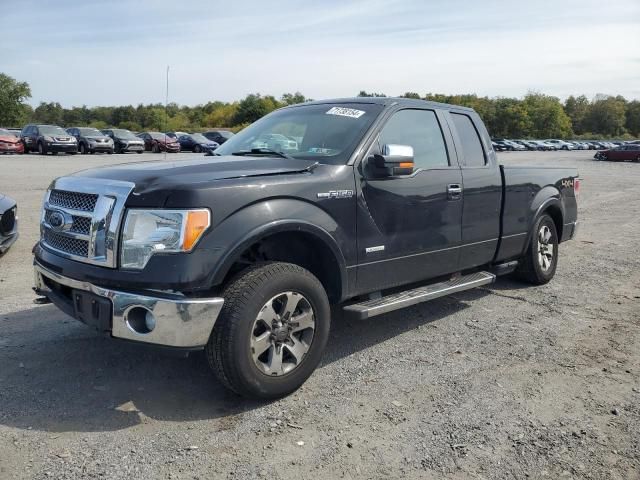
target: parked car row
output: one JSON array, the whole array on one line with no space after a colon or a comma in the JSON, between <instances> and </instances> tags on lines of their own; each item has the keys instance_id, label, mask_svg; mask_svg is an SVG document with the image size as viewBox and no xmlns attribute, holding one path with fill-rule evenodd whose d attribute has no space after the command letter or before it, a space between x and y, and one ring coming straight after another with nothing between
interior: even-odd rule
<instances>
[{"instance_id":1,"label":"parked car row","mask_svg":"<svg viewBox=\"0 0 640 480\"><path fill-rule=\"evenodd\" d=\"M90 127L72 127L65 129L56 125L28 124L21 130L0 128L0 153L26 153L37 152L42 155L60 153L79 154L108 153L106 154L135 152L140 154L146 151L176 153L182 151L212 154L211 153L234 134L224 130L214 130L203 133L171 132L162 133L154 131L138 132L114 128L100 130Z\"/></svg>"},{"instance_id":2,"label":"parked car row","mask_svg":"<svg viewBox=\"0 0 640 480\"><path fill-rule=\"evenodd\" d=\"M513 139L493 138L492 142L494 150L499 151L525 151L523 150L536 151L579 150L603 150L612 149L618 146L624 145L633 142L593 140L573 140L569 141L558 139L536 140L521 140Z\"/></svg>"}]
</instances>

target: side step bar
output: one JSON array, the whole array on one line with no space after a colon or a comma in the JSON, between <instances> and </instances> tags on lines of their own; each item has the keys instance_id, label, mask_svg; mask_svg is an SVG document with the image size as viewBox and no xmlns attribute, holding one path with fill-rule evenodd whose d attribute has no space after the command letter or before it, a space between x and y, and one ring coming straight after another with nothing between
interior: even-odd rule
<instances>
[{"instance_id":1,"label":"side step bar","mask_svg":"<svg viewBox=\"0 0 640 480\"><path fill-rule=\"evenodd\" d=\"M343 308L344 312L351 318L358 319L366 319L371 317L431 300L454 293L493 283L497 277L493 274L484 271L454 278L450 280L388 295L384 297L368 300L358 303L348 305Z\"/></svg>"}]
</instances>

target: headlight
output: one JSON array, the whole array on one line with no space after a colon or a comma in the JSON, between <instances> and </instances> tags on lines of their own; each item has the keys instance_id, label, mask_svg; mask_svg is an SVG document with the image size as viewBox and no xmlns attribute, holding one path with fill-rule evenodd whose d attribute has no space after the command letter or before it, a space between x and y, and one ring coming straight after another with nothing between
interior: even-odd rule
<instances>
[{"instance_id":1,"label":"headlight","mask_svg":"<svg viewBox=\"0 0 640 480\"><path fill-rule=\"evenodd\" d=\"M53 138L50 136L45 136L43 137L46 142L53 142Z\"/></svg>"},{"instance_id":2,"label":"headlight","mask_svg":"<svg viewBox=\"0 0 640 480\"><path fill-rule=\"evenodd\" d=\"M127 211L122 242L121 263L121 268L143 269L154 253L171 253L188 252L192 250L212 222L209 209L181 210L151 210L131 209Z\"/></svg>"}]
</instances>

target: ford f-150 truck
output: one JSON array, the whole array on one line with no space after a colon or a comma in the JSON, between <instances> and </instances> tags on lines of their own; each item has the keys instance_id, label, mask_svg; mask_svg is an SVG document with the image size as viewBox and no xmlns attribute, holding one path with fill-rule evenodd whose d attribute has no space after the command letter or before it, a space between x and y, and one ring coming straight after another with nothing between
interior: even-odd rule
<instances>
[{"instance_id":1,"label":"ford f-150 truck","mask_svg":"<svg viewBox=\"0 0 640 480\"><path fill-rule=\"evenodd\" d=\"M41 238L34 249L35 289L69 315L115 338L191 350L202 349L222 384L241 395L274 399L298 389L318 365L328 339L332 305L351 317L364 319L494 281L498 274L513 273L533 284L544 284L553 278L558 262L558 244L576 235L578 175L573 169L499 166L489 136L479 116L469 108L409 99L359 98L304 103L277 110L244 129L217 149L214 156L116 165L87 170L54 180L45 195L41 221Z\"/></svg>"}]
</instances>

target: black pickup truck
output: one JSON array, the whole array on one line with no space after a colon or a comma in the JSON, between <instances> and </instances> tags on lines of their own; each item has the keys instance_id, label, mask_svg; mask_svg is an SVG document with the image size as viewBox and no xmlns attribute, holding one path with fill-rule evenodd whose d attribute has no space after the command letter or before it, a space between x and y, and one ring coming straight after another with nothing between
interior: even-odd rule
<instances>
[{"instance_id":1,"label":"black pickup truck","mask_svg":"<svg viewBox=\"0 0 640 480\"><path fill-rule=\"evenodd\" d=\"M84 171L54 180L45 197L41 223L41 238L35 249L36 291L75 318L117 338L190 350L204 349L210 365L223 384L241 395L266 398L282 397L298 388L318 365L328 340L332 305L361 320L445 295L493 282L498 274L513 273L532 284L544 284L554 276L558 259L558 244L576 235L578 175L574 169L499 166L488 134L478 115L471 109L410 99L368 98L311 102L280 109L249 126L217 149L214 156L118 165Z\"/></svg>"}]
</instances>

